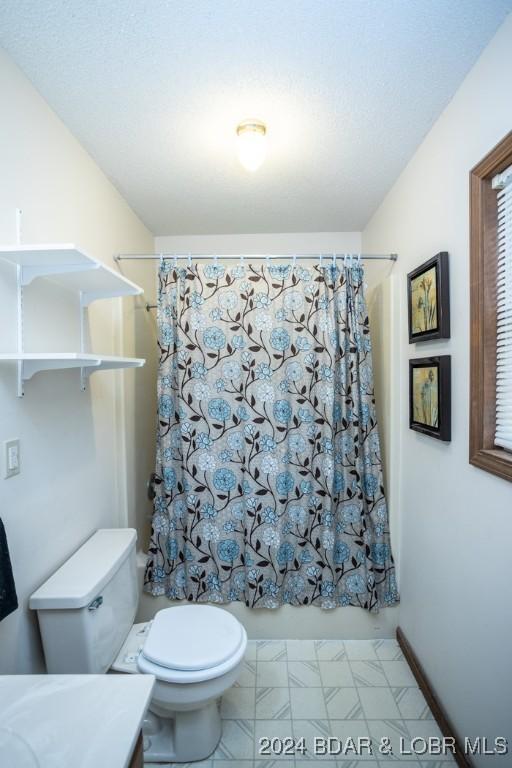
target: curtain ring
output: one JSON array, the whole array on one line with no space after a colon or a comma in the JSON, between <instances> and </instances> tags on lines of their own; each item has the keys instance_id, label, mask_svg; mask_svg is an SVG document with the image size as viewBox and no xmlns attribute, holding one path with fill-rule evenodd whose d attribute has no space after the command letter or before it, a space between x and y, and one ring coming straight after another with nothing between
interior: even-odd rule
<instances>
[{"instance_id":1,"label":"curtain ring","mask_svg":"<svg viewBox=\"0 0 512 768\"><path fill-rule=\"evenodd\" d=\"M188 265L190 269L192 266L192 257L190 253L188 255Z\"/></svg>"},{"instance_id":2,"label":"curtain ring","mask_svg":"<svg viewBox=\"0 0 512 768\"><path fill-rule=\"evenodd\" d=\"M217 266L218 264L218 255L216 254L214 254L214 265Z\"/></svg>"},{"instance_id":3,"label":"curtain ring","mask_svg":"<svg viewBox=\"0 0 512 768\"><path fill-rule=\"evenodd\" d=\"M240 267L244 268L244 258L243 254L240 254Z\"/></svg>"},{"instance_id":4,"label":"curtain ring","mask_svg":"<svg viewBox=\"0 0 512 768\"><path fill-rule=\"evenodd\" d=\"M268 269L270 265L270 255L268 254L266 254L266 265Z\"/></svg>"},{"instance_id":5,"label":"curtain ring","mask_svg":"<svg viewBox=\"0 0 512 768\"><path fill-rule=\"evenodd\" d=\"M296 254L293 254L292 263L292 268L294 269L296 268L296 264L297 258Z\"/></svg>"},{"instance_id":6,"label":"curtain ring","mask_svg":"<svg viewBox=\"0 0 512 768\"><path fill-rule=\"evenodd\" d=\"M164 261L163 253L160 253L160 267L161 271L163 269Z\"/></svg>"},{"instance_id":7,"label":"curtain ring","mask_svg":"<svg viewBox=\"0 0 512 768\"><path fill-rule=\"evenodd\" d=\"M321 270L323 266L323 255L321 252L319 255L319 264Z\"/></svg>"},{"instance_id":8,"label":"curtain ring","mask_svg":"<svg viewBox=\"0 0 512 768\"><path fill-rule=\"evenodd\" d=\"M334 270L336 267L336 253L333 253L332 256L332 266Z\"/></svg>"},{"instance_id":9,"label":"curtain ring","mask_svg":"<svg viewBox=\"0 0 512 768\"><path fill-rule=\"evenodd\" d=\"M177 257L178 259L176 252L174 255L174 269L177 269Z\"/></svg>"}]
</instances>

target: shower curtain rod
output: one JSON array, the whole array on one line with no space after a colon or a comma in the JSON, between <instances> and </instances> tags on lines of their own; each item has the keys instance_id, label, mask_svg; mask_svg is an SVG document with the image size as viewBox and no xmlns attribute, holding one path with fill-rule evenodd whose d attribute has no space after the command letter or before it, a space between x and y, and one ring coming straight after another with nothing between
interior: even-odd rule
<instances>
[{"instance_id":1,"label":"shower curtain rod","mask_svg":"<svg viewBox=\"0 0 512 768\"><path fill-rule=\"evenodd\" d=\"M275 254L241 254L237 255L231 254L224 255L206 254L175 254L163 253L161 254L119 254L114 257L114 261L118 262L122 260L149 260L172 259L186 259L199 258L213 260L222 259L235 260L239 261L248 258L273 259L284 259L289 258L293 260L319 258L321 256L327 260L340 259L347 257L351 257L360 258L364 260L388 260L394 262L398 261L398 254L394 253L388 254L349 254L333 253L327 254L323 253L307 254L285 254L281 255ZM146 302L145 307L146 311L150 311L157 308L157 305Z\"/></svg>"},{"instance_id":2,"label":"shower curtain rod","mask_svg":"<svg viewBox=\"0 0 512 768\"><path fill-rule=\"evenodd\" d=\"M206 254L178 253L164 253L160 254L118 254L113 257L115 262L127 260L137 260L186 259L227 260L234 260L238 261L246 259L286 259L297 260L318 258L333 259L342 259L346 257L359 258L363 260L389 260L395 262L399 258L396 253L385 254L331 253L291 254L214 254L210 253Z\"/></svg>"}]
</instances>

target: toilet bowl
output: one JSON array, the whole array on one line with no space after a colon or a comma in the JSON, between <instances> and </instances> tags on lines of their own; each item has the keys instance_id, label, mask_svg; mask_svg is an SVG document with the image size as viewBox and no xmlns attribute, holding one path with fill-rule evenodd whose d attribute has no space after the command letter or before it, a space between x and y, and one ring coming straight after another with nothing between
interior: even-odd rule
<instances>
[{"instance_id":1,"label":"toilet bowl","mask_svg":"<svg viewBox=\"0 0 512 768\"><path fill-rule=\"evenodd\" d=\"M238 620L222 608L198 604L171 607L159 611L151 622L134 624L138 598L135 548L136 532L131 529L104 529L98 531L31 596L29 606L37 611L47 669L52 674L96 674L110 672L154 675L156 679L149 710L143 725L145 762L188 762L204 759L213 752L221 737L220 698L235 682L240 670L247 644L247 634Z\"/></svg>"},{"instance_id":2,"label":"toilet bowl","mask_svg":"<svg viewBox=\"0 0 512 768\"><path fill-rule=\"evenodd\" d=\"M156 679L149 711L143 727L145 761L156 762L166 761L183 762L200 760L212 753L220 740L221 724L218 700L235 683L243 661L247 644L247 636L244 628L232 615L221 609L205 605L175 606L159 611L151 622L134 625L112 665L112 669L119 672L153 674Z\"/></svg>"}]
</instances>

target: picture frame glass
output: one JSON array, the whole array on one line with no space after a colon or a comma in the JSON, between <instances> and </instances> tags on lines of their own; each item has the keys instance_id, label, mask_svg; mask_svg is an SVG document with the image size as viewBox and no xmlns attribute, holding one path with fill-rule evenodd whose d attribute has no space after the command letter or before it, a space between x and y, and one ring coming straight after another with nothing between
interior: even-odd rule
<instances>
[{"instance_id":1,"label":"picture frame glass","mask_svg":"<svg viewBox=\"0 0 512 768\"><path fill-rule=\"evenodd\" d=\"M412 367L412 418L415 423L422 424L435 430L439 429L439 368L437 364L417 366Z\"/></svg>"},{"instance_id":2,"label":"picture frame glass","mask_svg":"<svg viewBox=\"0 0 512 768\"><path fill-rule=\"evenodd\" d=\"M430 341L435 339L450 338L450 305L449 282L449 255L447 251L441 251L434 256L407 274L407 303L409 344Z\"/></svg>"},{"instance_id":3,"label":"picture frame glass","mask_svg":"<svg viewBox=\"0 0 512 768\"><path fill-rule=\"evenodd\" d=\"M437 263L428 268L428 269L411 279L410 288L411 316L411 332L414 335L437 331L439 327L438 312L438 284Z\"/></svg>"},{"instance_id":4,"label":"picture frame glass","mask_svg":"<svg viewBox=\"0 0 512 768\"><path fill-rule=\"evenodd\" d=\"M409 427L413 430L445 442L450 442L451 438L451 355L446 355L413 359L409 360Z\"/></svg>"}]
</instances>

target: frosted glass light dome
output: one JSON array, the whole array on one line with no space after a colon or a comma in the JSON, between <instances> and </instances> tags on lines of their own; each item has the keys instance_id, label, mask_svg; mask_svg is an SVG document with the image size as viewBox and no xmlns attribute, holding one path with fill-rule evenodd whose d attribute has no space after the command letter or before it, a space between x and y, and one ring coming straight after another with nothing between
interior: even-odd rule
<instances>
[{"instance_id":1,"label":"frosted glass light dome","mask_svg":"<svg viewBox=\"0 0 512 768\"><path fill-rule=\"evenodd\" d=\"M261 121L255 120L246 120L238 125L236 130L237 136L237 143L238 157L241 164L247 171L254 172L260 168L266 156L266 127Z\"/></svg>"}]
</instances>

